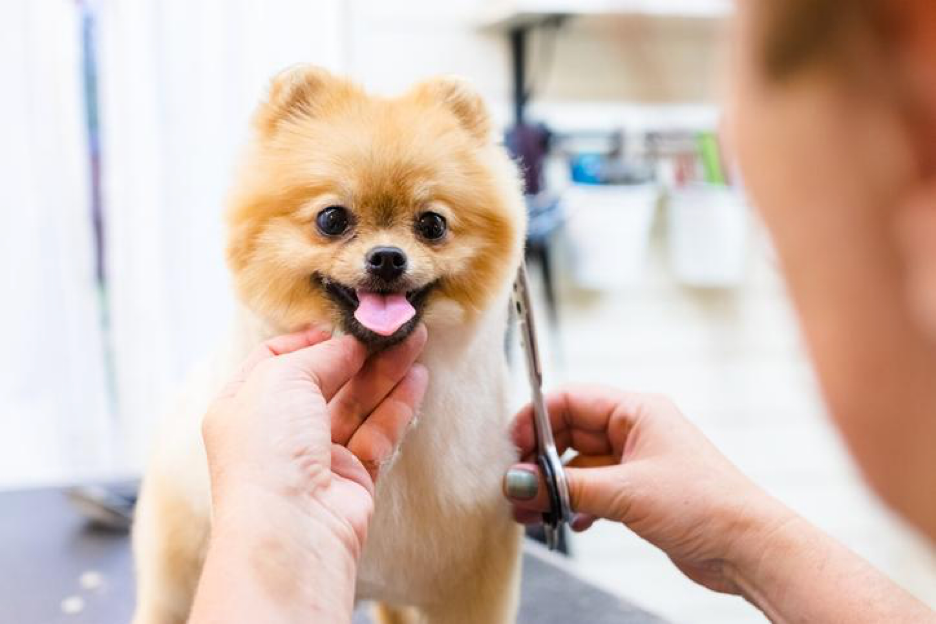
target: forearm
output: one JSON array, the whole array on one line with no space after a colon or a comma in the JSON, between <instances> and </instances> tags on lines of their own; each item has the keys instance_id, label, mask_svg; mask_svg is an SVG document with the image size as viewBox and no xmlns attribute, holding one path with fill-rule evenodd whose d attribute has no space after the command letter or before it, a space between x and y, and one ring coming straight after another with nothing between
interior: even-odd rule
<instances>
[{"instance_id":1,"label":"forearm","mask_svg":"<svg viewBox=\"0 0 936 624\"><path fill-rule=\"evenodd\" d=\"M803 622L829 623L848 622L852 624L887 622L934 622L936 618L931 610L851 551L800 517L790 514L785 520L765 529L765 533L748 540L749 547L738 555L736 563L732 568L733 580L747 599L764 612L771 621L780 623Z\"/></svg>"},{"instance_id":2,"label":"forearm","mask_svg":"<svg viewBox=\"0 0 936 624\"><path fill-rule=\"evenodd\" d=\"M350 622L353 606L356 560L345 547L326 533L317 536L312 523L293 524L292 519L266 509L255 509L251 512L263 516L263 520L256 522L242 516L234 521L216 518L206 560L193 607L191 621L196 624L269 622L274 623L301 622Z\"/></svg>"}]
</instances>

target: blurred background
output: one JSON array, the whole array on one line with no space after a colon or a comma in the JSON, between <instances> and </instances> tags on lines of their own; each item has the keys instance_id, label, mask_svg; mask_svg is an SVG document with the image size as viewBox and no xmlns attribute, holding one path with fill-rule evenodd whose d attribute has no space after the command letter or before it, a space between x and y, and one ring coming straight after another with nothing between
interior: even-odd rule
<instances>
[{"instance_id":1,"label":"blurred background","mask_svg":"<svg viewBox=\"0 0 936 624\"><path fill-rule=\"evenodd\" d=\"M528 245L546 356L546 386L589 381L669 395L756 482L860 553L930 604L936 605L936 564L926 547L868 495L827 419L772 252L719 138L719 67L732 8L728 0L304 0L6 0L0 22L0 176L3 192L0 229L0 489L134 477L140 473L155 424L188 370L223 338L233 305L223 258L222 211L251 111L273 73L295 62L312 62L352 77L376 92L395 93L434 73L469 77L485 97L509 148L524 163L532 222ZM675 622L754 622L763 618L738 598L714 595L686 581L663 555L616 525L600 524L570 541L571 558L581 576ZM517 403L527 397L523 371L517 370Z\"/></svg>"}]
</instances>

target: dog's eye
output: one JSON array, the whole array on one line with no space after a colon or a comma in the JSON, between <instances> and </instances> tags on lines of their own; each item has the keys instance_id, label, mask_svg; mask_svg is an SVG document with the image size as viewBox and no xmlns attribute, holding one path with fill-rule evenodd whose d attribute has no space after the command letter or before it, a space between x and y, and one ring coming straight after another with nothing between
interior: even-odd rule
<instances>
[{"instance_id":1,"label":"dog's eye","mask_svg":"<svg viewBox=\"0 0 936 624\"><path fill-rule=\"evenodd\" d=\"M436 241L440 239L445 235L447 228L447 224L444 217L434 212L427 212L420 215L416 224L416 229L420 236L425 239L431 241Z\"/></svg>"},{"instance_id":2,"label":"dog's eye","mask_svg":"<svg viewBox=\"0 0 936 624\"><path fill-rule=\"evenodd\" d=\"M344 207L338 206L330 206L319 212L316 218L316 223L318 228L321 233L327 236L339 236L345 233L350 226L351 221L349 213Z\"/></svg>"}]
</instances>

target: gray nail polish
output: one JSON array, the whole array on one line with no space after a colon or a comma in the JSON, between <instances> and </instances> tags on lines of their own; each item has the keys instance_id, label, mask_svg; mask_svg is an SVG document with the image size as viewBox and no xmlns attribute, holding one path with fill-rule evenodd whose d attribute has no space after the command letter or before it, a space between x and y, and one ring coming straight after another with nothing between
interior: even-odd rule
<instances>
[{"instance_id":1,"label":"gray nail polish","mask_svg":"<svg viewBox=\"0 0 936 624\"><path fill-rule=\"evenodd\" d=\"M524 501L530 500L536 497L538 490L538 480L537 475L527 470L519 469L512 469L507 471L504 480L504 489L508 498Z\"/></svg>"}]
</instances>

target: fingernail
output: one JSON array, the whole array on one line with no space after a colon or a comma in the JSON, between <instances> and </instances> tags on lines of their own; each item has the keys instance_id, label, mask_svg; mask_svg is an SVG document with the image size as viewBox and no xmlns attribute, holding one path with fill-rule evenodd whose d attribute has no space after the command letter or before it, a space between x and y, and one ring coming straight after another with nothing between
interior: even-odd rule
<instances>
[{"instance_id":1,"label":"fingernail","mask_svg":"<svg viewBox=\"0 0 936 624\"><path fill-rule=\"evenodd\" d=\"M504 491L507 497L515 500L524 501L530 500L536 497L538 490L538 479L536 474L528 470L522 469L509 469L505 475L504 480Z\"/></svg>"}]
</instances>

